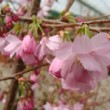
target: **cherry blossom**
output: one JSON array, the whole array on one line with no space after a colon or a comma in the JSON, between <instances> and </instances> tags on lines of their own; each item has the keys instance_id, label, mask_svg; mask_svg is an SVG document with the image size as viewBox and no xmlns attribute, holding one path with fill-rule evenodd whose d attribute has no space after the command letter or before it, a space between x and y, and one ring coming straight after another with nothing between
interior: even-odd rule
<instances>
[{"instance_id":1,"label":"cherry blossom","mask_svg":"<svg viewBox=\"0 0 110 110\"><path fill-rule=\"evenodd\" d=\"M61 69L64 62L63 61L56 58L52 61L52 62L49 68L49 70L50 74L51 74L56 77L59 78L61 78Z\"/></svg>"},{"instance_id":2,"label":"cherry blossom","mask_svg":"<svg viewBox=\"0 0 110 110\"><path fill-rule=\"evenodd\" d=\"M26 98L22 98L18 101L17 110L33 110L34 108L34 104L33 97L28 97L25 99Z\"/></svg>"},{"instance_id":3,"label":"cherry blossom","mask_svg":"<svg viewBox=\"0 0 110 110\"><path fill-rule=\"evenodd\" d=\"M73 43L64 44L66 45L57 51L56 50L55 56L61 60L65 61L64 62L64 63L61 70L62 82L62 84L65 89L69 89L74 90L80 92L84 92L92 89L96 87L97 82L107 77L107 66L109 66L110 64L110 41L107 39L108 35L109 34L103 33L99 33L91 38L91 39L88 37L84 35L85 36L80 36L76 37Z\"/></svg>"}]
</instances>

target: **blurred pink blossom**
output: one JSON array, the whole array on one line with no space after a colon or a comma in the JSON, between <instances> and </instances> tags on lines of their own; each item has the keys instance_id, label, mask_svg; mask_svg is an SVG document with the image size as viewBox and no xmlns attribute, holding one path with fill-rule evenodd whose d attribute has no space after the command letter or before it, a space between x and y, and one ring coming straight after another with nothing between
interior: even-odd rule
<instances>
[{"instance_id":1,"label":"blurred pink blossom","mask_svg":"<svg viewBox=\"0 0 110 110\"><path fill-rule=\"evenodd\" d=\"M9 34L10 35L6 36L6 40L8 43L4 49L6 52L10 53L10 57L12 57L16 52L16 56L22 58L23 62L27 64L34 64L38 63L38 59L37 58L34 54L34 52L36 48L37 45L35 40L34 40L33 36L28 35L24 37L23 41L22 41L18 38L17 37L17 36Z\"/></svg>"},{"instance_id":2,"label":"blurred pink blossom","mask_svg":"<svg viewBox=\"0 0 110 110\"><path fill-rule=\"evenodd\" d=\"M61 69L64 62L63 61L56 58L55 57L51 64L49 68L49 70L50 74L58 78L61 78Z\"/></svg>"},{"instance_id":3,"label":"blurred pink blossom","mask_svg":"<svg viewBox=\"0 0 110 110\"><path fill-rule=\"evenodd\" d=\"M92 89L96 87L97 82L107 77L107 72L108 74L107 68L110 64L110 41L107 39L108 35L109 34L103 33L99 33L91 38L91 39L88 37L84 35L85 36L80 36L76 37L73 43L67 43L61 48L57 51L56 50L55 56L61 60L65 61L64 62L61 70L62 82L63 88L73 90L80 92L85 92Z\"/></svg>"},{"instance_id":4,"label":"blurred pink blossom","mask_svg":"<svg viewBox=\"0 0 110 110\"><path fill-rule=\"evenodd\" d=\"M17 110L33 110L34 108L34 102L33 97L29 97L25 98L20 98L17 105Z\"/></svg>"},{"instance_id":5,"label":"blurred pink blossom","mask_svg":"<svg viewBox=\"0 0 110 110\"><path fill-rule=\"evenodd\" d=\"M70 108L69 106L62 103L57 106L51 105L51 104L47 102L44 106L44 110L73 110L71 109Z\"/></svg>"},{"instance_id":6,"label":"blurred pink blossom","mask_svg":"<svg viewBox=\"0 0 110 110\"><path fill-rule=\"evenodd\" d=\"M37 71L32 72L30 76L30 81L31 79L32 83L31 89L33 90L37 88L38 86L38 77L39 71L35 70Z\"/></svg>"},{"instance_id":7,"label":"blurred pink blossom","mask_svg":"<svg viewBox=\"0 0 110 110\"><path fill-rule=\"evenodd\" d=\"M40 9L37 15L37 17L42 18L47 17L49 14L49 10L50 12L51 8L53 5L55 1L56 0L45 0L41 3L40 8Z\"/></svg>"},{"instance_id":8,"label":"blurred pink blossom","mask_svg":"<svg viewBox=\"0 0 110 110\"><path fill-rule=\"evenodd\" d=\"M55 35L50 37L49 38L45 37L42 38L40 42L41 43L36 46L35 56L37 56L39 60L43 59L46 55L51 54L53 54L54 50L56 50L60 48L60 44L63 42L59 35Z\"/></svg>"},{"instance_id":9,"label":"blurred pink blossom","mask_svg":"<svg viewBox=\"0 0 110 110\"><path fill-rule=\"evenodd\" d=\"M26 11L25 7L20 7L17 11L17 15L20 16L22 16L26 14Z\"/></svg>"},{"instance_id":10,"label":"blurred pink blossom","mask_svg":"<svg viewBox=\"0 0 110 110\"><path fill-rule=\"evenodd\" d=\"M7 45L5 45L4 51L5 51L10 54L10 56L11 58L14 54L15 56L15 53L19 50L22 43L22 41L17 38L17 36L10 34L8 34L5 38L5 39L7 43Z\"/></svg>"},{"instance_id":11,"label":"blurred pink blossom","mask_svg":"<svg viewBox=\"0 0 110 110\"><path fill-rule=\"evenodd\" d=\"M39 60L38 59L34 54L35 50L37 45L35 39L34 40L33 36L29 35L25 35L27 36L24 36L24 38L22 42L21 46L17 53L18 56L22 58L23 62L25 62L25 64L37 64Z\"/></svg>"},{"instance_id":12,"label":"blurred pink blossom","mask_svg":"<svg viewBox=\"0 0 110 110\"><path fill-rule=\"evenodd\" d=\"M73 110L84 110L84 104L78 103L76 103L73 108Z\"/></svg>"}]
</instances>

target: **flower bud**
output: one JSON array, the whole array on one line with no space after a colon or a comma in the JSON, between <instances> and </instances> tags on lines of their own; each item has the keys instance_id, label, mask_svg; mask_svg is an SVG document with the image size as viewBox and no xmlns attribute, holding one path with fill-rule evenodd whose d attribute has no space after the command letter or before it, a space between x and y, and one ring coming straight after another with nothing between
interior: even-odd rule
<instances>
[{"instance_id":1,"label":"flower bud","mask_svg":"<svg viewBox=\"0 0 110 110\"><path fill-rule=\"evenodd\" d=\"M19 17L15 14L13 14L12 17L13 21L17 22L19 19Z\"/></svg>"},{"instance_id":2,"label":"flower bud","mask_svg":"<svg viewBox=\"0 0 110 110\"><path fill-rule=\"evenodd\" d=\"M10 15L6 15L5 17L5 21L7 28L11 28L12 27L12 23L13 21L11 16Z\"/></svg>"}]
</instances>

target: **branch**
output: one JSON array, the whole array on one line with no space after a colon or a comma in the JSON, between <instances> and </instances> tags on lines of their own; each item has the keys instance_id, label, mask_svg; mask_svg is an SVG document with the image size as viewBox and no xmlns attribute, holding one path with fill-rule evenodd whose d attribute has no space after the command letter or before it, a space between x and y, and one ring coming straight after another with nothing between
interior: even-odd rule
<instances>
[{"instance_id":1,"label":"branch","mask_svg":"<svg viewBox=\"0 0 110 110\"><path fill-rule=\"evenodd\" d=\"M74 2L74 0L69 0L69 1L63 13L63 14L67 13L73 4Z\"/></svg>"},{"instance_id":2,"label":"branch","mask_svg":"<svg viewBox=\"0 0 110 110\"><path fill-rule=\"evenodd\" d=\"M43 19L42 18L43 24L42 22L42 26L51 27L51 26L60 27L65 27L63 26L67 27L71 26L69 27L80 26L84 24L89 24L87 25L94 24L106 23L110 23L110 19L104 20L94 20L82 22L74 23L68 23L57 20ZM32 22L32 18L30 17L20 17L19 16L20 20L24 21L28 22L26 21ZM0 17L5 17L5 15L1 14L0 13ZM36 19L37 19L37 18L36 17Z\"/></svg>"},{"instance_id":3,"label":"branch","mask_svg":"<svg viewBox=\"0 0 110 110\"><path fill-rule=\"evenodd\" d=\"M7 77L9 78L4 78L5 80L11 78L9 79L13 79L11 82L10 86L9 84L9 89L6 100L3 110L12 110L13 108L14 102L15 100L18 87L18 82L15 78L11 77ZM18 60L17 63L16 72L20 72L21 71L25 68L24 63L20 60Z\"/></svg>"},{"instance_id":4,"label":"branch","mask_svg":"<svg viewBox=\"0 0 110 110\"><path fill-rule=\"evenodd\" d=\"M110 27L90 27L89 25L89 29L92 31L98 32L105 31L105 32L110 31Z\"/></svg>"},{"instance_id":5,"label":"branch","mask_svg":"<svg viewBox=\"0 0 110 110\"><path fill-rule=\"evenodd\" d=\"M24 71L19 72L12 76L4 78L1 78L0 81L9 80L14 79L18 79L19 77L20 76L27 73L37 69L41 68L45 66L46 66L50 65L47 63L45 64L39 65L27 70L28 69L22 70Z\"/></svg>"},{"instance_id":6,"label":"branch","mask_svg":"<svg viewBox=\"0 0 110 110\"><path fill-rule=\"evenodd\" d=\"M38 69L42 67L50 65L47 63L45 64L39 65L27 70L22 71L15 74L14 78L16 78L22 75L32 71Z\"/></svg>"}]
</instances>

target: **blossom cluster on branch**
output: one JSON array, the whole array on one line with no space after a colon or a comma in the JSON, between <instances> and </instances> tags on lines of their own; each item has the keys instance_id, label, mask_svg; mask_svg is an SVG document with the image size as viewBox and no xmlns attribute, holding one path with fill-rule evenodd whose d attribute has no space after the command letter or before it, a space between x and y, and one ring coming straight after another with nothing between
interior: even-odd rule
<instances>
[{"instance_id":1,"label":"blossom cluster on branch","mask_svg":"<svg viewBox=\"0 0 110 110\"><path fill-rule=\"evenodd\" d=\"M75 104L71 105L62 102L61 95L65 92L71 91L82 94L89 92L95 89L98 83L104 79L108 77L108 69L110 65L110 36L107 32L102 32L96 33L92 32L88 24L93 24L102 22L88 21L87 22L82 18L76 18L72 15L68 13L63 14L62 12L60 20L53 20L51 21L44 19L49 14L48 12L51 8L55 1L56 0L45 0L45 3L41 7L37 15L32 16L31 19L24 19L20 16L26 16L27 10L33 0L19 0L21 6L15 14L8 4L1 9L0 24L0 53L6 57L12 60L22 60L26 67L26 71L21 72L17 74L12 77L8 77L0 80L1 81L11 79L17 79L19 86L18 90L17 103L17 110L33 110L35 105L34 98L34 94L35 90L39 85L39 76L42 71L41 67L48 66L45 70L44 74L48 74L45 72L48 72L50 76L61 82L62 87L58 85L59 91L59 100L56 104L50 103L53 101L46 101L43 104L43 109L46 110L85 110L84 106L85 101L78 100ZM30 72L30 77L24 76L24 74ZM104 22L109 22L108 20ZM3 97L0 99L3 100Z\"/></svg>"}]
</instances>

